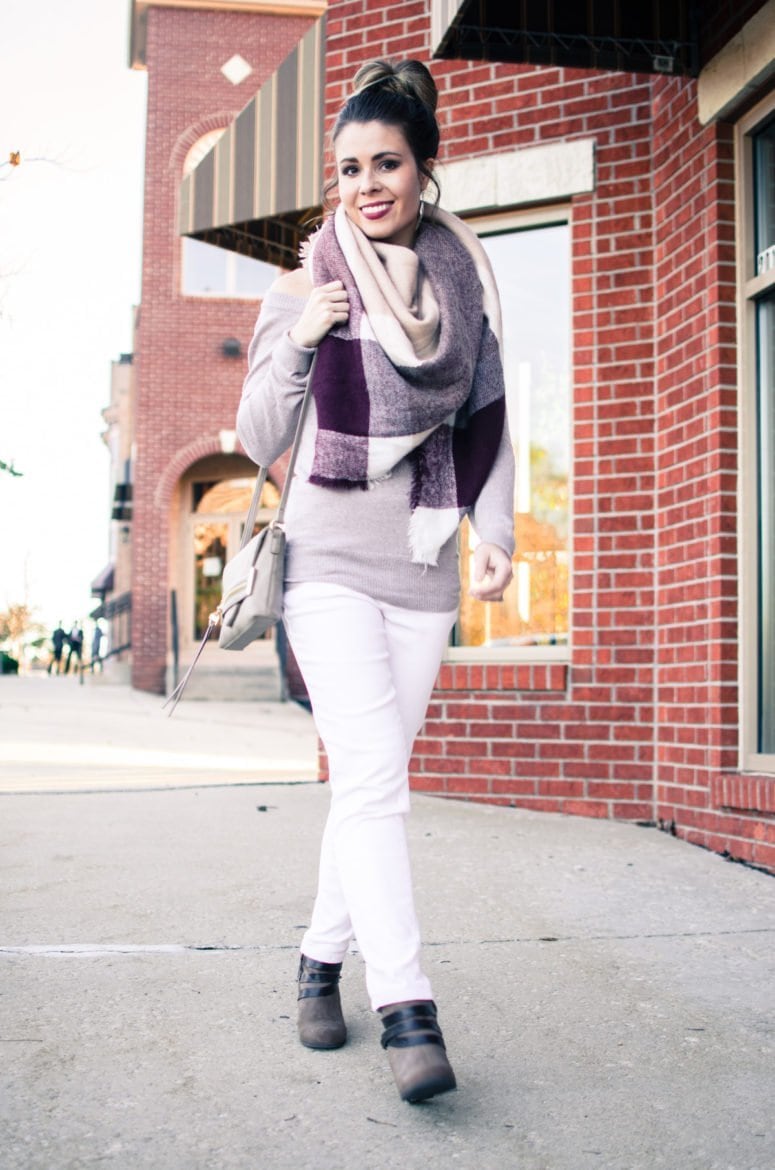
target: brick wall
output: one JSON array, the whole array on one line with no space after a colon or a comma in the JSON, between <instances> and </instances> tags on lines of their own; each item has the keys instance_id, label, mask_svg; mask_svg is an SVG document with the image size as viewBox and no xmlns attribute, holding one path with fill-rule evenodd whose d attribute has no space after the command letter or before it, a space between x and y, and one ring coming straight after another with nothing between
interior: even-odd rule
<instances>
[{"instance_id":1,"label":"brick wall","mask_svg":"<svg viewBox=\"0 0 775 1170\"><path fill-rule=\"evenodd\" d=\"M448 664L443 667L412 765L413 784L422 790L570 813L653 819L654 562L653 215L650 174L651 80L635 76L505 65L431 62L440 89L442 161L592 135L596 141L597 187L593 196L574 200L572 229L574 365L574 499L573 664L526 666ZM429 28L423 3L391 4L363 21L360 4L334 3L329 12L327 111L333 118L359 64L373 55L429 57Z\"/></svg>"},{"instance_id":2,"label":"brick wall","mask_svg":"<svg viewBox=\"0 0 775 1170\"><path fill-rule=\"evenodd\" d=\"M735 198L732 132L728 125L700 127L695 117L693 87L664 79L654 84L654 196L656 208L655 256L658 356L657 380L658 602L657 694L658 752L656 782L658 818L688 840L775 870L775 786L772 779L738 776L740 707L738 694L737 421Z\"/></svg>"},{"instance_id":3,"label":"brick wall","mask_svg":"<svg viewBox=\"0 0 775 1170\"><path fill-rule=\"evenodd\" d=\"M444 61L430 63L441 92L442 161L586 136L596 139L595 192L572 200L574 375L573 650L569 665L515 666L452 663L443 666L412 764L412 784L425 791L553 811L654 821L694 842L775 869L775 793L772 779L739 776L737 762L736 400L734 215L731 134L729 127L700 128L697 118L694 81L578 70ZM375 56L430 56L427 5L413 2L369 6L333 0L328 17L327 113L333 118L360 63Z\"/></svg>"},{"instance_id":4,"label":"brick wall","mask_svg":"<svg viewBox=\"0 0 775 1170\"><path fill-rule=\"evenodd\" d=\"M571 662L528 665L452 663L443 666L412 763L412 785L433 793L566 813L656 821L692 841L775 870L775 781L737 772L736 359L732 154L729 128L698 126L693 81L591 71L457 62L431 62L441 93L442 161L591 136L596 142L596 190L573 199L571 228L573 279L573 642ZM149 20L149 114L143 303L138 360L140 390L135 537L135 685L161 690L166 646L168 511L155 488L179 453L211 442L219 427L231 426L243 368L217 356L222 336L249 336L256 304L184 300L177 294L179 245L174 230L178 178L186 147L211 124L225 124L276 67L306 28L306 20L152 9ZM364 7L362 0L331 0L328 17L326 110L330 124L360 63L375 56L430 56L428 4L410 1ZM221 77L217 67L237 49L261 68L236 90Z\"/></svg>"},{"instance_id":5,"label":"brick wall","mask_svg":"<svg viewBox=\"0 0 775 1170\"><path fill-rule=\"evenodd\" d=\"M176 228L178 187L187 150L206 130L227 125L283 60L310 24L306 18L150 8L148 14L148 91L142 301L137 347L138 388L133 539L133 686L147 690L163 692L168 648L170 501L156 489L179 452L188 451L183 463L189 467L201 453L210 453L220 428L233 428L245 363L221 357L220 344L226 336L249 340L257 311L256 301L185 298L180 295L180 243ZM240 86L232 86L219 69L237 51L253 66L254 72Z\"/></svg>"}]
</instances>

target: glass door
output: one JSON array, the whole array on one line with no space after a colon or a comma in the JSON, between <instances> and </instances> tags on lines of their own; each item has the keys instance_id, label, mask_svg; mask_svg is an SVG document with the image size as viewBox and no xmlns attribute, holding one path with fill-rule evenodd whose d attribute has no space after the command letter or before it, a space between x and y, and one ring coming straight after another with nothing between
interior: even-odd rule
<instances>
[{"instance_id":1,"label":"glass door","mask_svg":"<svg viewBox=\"0 0 775 1170\"><path fill-rule=\"evenodd\" d=\"M224 564L239 551L245 520L256 480L242 477L231 479L194 481L191 485L191 509L188 546L193 552L193 585L188 616L183 618L183 628L195 643L201 639L207 627L209 616L220 602ZM258 531L269 522L279 501L279 494L274 483L267 482L264 487L254 530Z\"/></svg>"},{"instance_id":2,"label":"glass door","mask_svg":"<svg viewBox=\"0 0 775 1170\"><path fill-rule=\"evenodd\" d=\"M194 551L194 624L193 635L195 642L201 639L207 627L210 613L217 607L221 598L221 577L224 565L229 554L229 523L225 521L203 521L195 522L193 535Z\"/></svg>"}]
</instances>

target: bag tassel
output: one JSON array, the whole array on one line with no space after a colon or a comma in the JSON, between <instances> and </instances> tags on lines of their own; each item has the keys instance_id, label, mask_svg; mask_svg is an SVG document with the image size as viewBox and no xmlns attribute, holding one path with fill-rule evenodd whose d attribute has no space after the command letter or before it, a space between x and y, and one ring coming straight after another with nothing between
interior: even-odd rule
<instances>
[{"instance_id":1,"label":"bag tassel","mask_svg":"<svg viewBox=\"0 0 775 1170\"><path fill-rule=\"evenodd\" d=\"M162 711L172 702L172 706L168 714L168 718L173 714L197 663L209 639L221 624L221 613L219 608L209 615L207 627L193 659L188 669L182 679L168 697L162 707Z\"/></svg>"}]
</instances>

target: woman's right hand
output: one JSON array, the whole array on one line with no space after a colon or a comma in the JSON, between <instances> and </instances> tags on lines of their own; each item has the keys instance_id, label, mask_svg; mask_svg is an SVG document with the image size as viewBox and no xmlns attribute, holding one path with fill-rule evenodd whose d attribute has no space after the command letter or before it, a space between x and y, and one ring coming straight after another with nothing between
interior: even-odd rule
<instances>
[{"instance_id":1,"label":"woman's right hand","mask_svg":"<svg viewBox=\"0 0 775 1170\"><path fill-rule=\"evenodd\" d=\"M315 348L334 326L346 322L349 316L349 304L348 295L342 282L338 280L313 288L306 302L305 307L299 319L289 331L289 336L294 343L305 348Z\"/></svg>"}]
</instances>

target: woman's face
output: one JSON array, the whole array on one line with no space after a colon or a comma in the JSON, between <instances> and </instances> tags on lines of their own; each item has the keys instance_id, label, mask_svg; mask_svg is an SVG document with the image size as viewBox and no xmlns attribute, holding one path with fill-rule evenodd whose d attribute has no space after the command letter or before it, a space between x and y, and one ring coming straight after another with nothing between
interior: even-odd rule
<instances>
[{"instance_id":1,"label":"woman's face","mask_svg":"<svg viewBox=\"0 0 775 1170\"><path fill-rule=\"evenodd\" d=\"M417 225L421 193L428 181L419 171L411 150L400 128L377 121L364 123L353 122L346 125L338 135L335 146L339 196L348 217L372 240L412 247Z\"/></svg>"}]
</instances>

